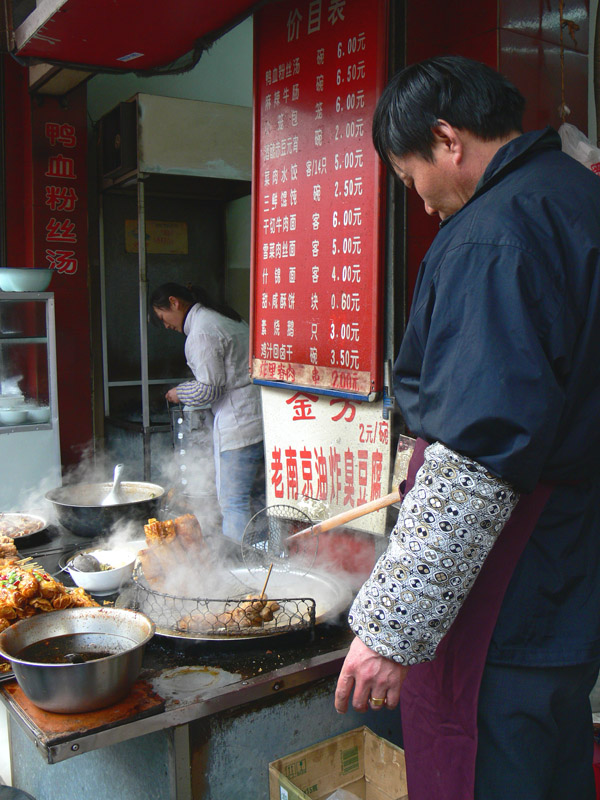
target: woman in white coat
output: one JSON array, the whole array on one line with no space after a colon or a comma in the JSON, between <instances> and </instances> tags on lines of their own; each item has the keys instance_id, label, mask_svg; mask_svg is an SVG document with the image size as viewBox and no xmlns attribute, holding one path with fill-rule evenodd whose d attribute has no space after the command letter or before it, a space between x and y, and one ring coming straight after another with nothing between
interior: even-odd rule
<instances>
[{"instance_id":1,"label":"woman in white coat","mask_svg":"<svg viewBox=\"0 0 600 800\"><path fill-rule=\"evenodd\" d=\"M265 503L265 484L262 413L259 388L251 382L248 366L249 344L249 328L236 311L226 306L218 307L197 287L188 287L175 283L166 283L155 289L150 298L150 306L157 321L166 328L185 334L185 356L194 378L170 389L166 395L168 401L192 408L210 407L214 416L214 446L217 492L223 518L223 534L228 540L239 543L249 518Z\"/></svg>"}]
</instances>

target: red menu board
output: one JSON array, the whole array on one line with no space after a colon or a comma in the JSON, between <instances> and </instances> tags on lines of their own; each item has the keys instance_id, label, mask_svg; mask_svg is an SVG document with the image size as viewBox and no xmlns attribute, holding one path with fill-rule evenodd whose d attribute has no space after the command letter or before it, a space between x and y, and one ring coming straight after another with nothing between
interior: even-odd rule
<instances>
[{"instance_id":1,"label":"red menu board","mask_svg":"<svg viewBox=\"0 0 600 800\"><path fill-rule=\"evenodd\" d=\"M387 0L288 0L264 6L255 16L254 110L252 334L252 375L257 383L283 383L341 395L368 397L381 389L382 341L381 296L383 171L371 141L371 118L385 78L387 53Z\"/></svg>"}]
</instances>

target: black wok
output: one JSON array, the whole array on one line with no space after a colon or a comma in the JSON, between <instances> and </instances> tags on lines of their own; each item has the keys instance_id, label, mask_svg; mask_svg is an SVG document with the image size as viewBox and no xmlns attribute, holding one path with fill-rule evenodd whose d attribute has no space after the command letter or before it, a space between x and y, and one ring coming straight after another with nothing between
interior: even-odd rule
<instances>
[{"instance_id":1,"label":"black wok","mask_svg":"<svg viewBox=\"0 0 600 800\"><path fill-rule=\"evenodd\" d=\"M107 495L112 487L112 482L105 483L73 484L50 490L45 496L54 506L58 522L75 534L84 537L94 537L106 533L117 523L136 522L146 523L149 518L156 517L165 494L165 489L157 484L142 482L121 482L121 489L127 500L116 505L102 506L102 501Z\"/></svg>"}]
</instances>

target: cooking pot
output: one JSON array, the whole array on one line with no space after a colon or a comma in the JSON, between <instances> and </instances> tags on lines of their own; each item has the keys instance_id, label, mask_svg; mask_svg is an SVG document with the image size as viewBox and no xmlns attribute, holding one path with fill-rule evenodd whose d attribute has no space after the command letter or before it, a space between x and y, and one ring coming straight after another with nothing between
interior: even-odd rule
<instances>
[{"instance_id":1,"label":"cooking pot","mask_svg":"<svg viewBox=\"0 0 600 800\"><path fill-rule=\"evenodd\" d=\"M85 537L95 537L103 533L108 533L113 525L130 521L146 523L149 518L156 517L166 490L158 484L131 481L121 483L121 489L126 499L123 503L107 506L101 506L102 501L108 494L112 487L112 482L71 484L48 491L45 496L54 506L59 523L77 535Z\"/></svg>"},{"instance_id":2,"label":"cooking pot","mask_svg":"<svg viewBox=\"0 0 600 800\"><path fill-rule=\"evenodd\" d=\"M154 625L148 617L138 612L108 607L73 608L44 613L16 622L0 634L0 655L10 661L16 678L25 695L36 705L46 710L61 713L76 713L94 710L114 704L126 695L139 675L145 646L154 634ZM38 658L38 661L24 660L27 653L27 659Z\"/></svg>"}]
</instances>

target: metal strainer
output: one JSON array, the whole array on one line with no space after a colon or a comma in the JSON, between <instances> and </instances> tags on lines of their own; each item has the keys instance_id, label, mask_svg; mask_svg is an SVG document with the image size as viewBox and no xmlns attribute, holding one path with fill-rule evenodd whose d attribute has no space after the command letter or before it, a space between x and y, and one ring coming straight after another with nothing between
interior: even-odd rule
<instances>
[{"instance_id":1,"label":"metal strainer","mask_svg":"<svg viewBox=\"0 0 600 800\"><path fill-rule=\"evenodd\" d=\"M305 536L293 541L288 540L292 535L311 526L312 522L309 516L295 507L287 505L271 505L261 510L251 518L244 531L241 544L241 553L245 565L250 572L264 570L272 563L275 569L281 571L293 570L297 573L306 574L311 569L316 559L318 548L318 536Z\"/></svg>"}]
</instances>

